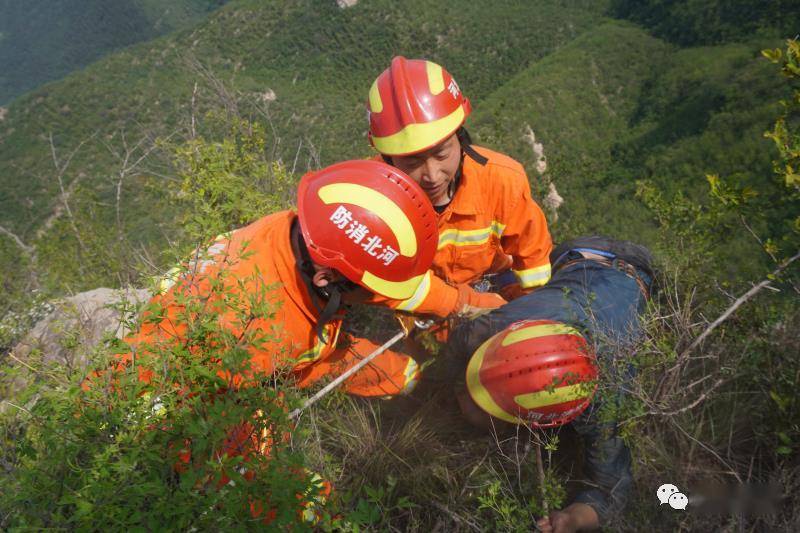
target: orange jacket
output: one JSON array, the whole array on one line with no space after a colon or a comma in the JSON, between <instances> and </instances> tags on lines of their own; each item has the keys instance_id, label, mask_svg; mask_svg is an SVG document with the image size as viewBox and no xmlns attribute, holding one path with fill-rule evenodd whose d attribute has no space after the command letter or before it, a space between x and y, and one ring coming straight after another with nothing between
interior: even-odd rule
<instances>
[{"instance_id":1,"label":"orange jacket","mask_svg":"<svg viewBox=\"0 0 800 533\"><path fill-rule=\"evenodd\" d=\"M553 245L542 209L531 198L530 185L523 167L517 162L509 157L485 148L473 146L476 151L489 160L483 165L468 156L464 156L461 180L454 197L446 209L438 218L439 241L438 250L431 269L415 294L407 300L391 300L377 296L372 297L369 301L383 303L397 310L445 317L457 312L458 291L454 285L475 283L484 275L512 268L522 288L529 289L544 285L550 278L549 254Z\"/></svg>"},{"instance_id":2,"label":"orange jacket","mask_svg":"<svg viewBox=\"0 0 800 533\"><path fill-rule=\"evenodd\" d=\"M209 248L208 257L198 262L193 279L188 280L189 273L153 300L165 308L165 319L155 323L145 320L139 332L124 339L136 350L141 343L172 342L185 334L186 327L177 320L184 308L177 300L178 294L208 295L211 281L223 263L226 274L223 279L228 290L253 294L263 290L274 311L274 317L256 319L247 326L266 334L267 340L260 346L248 346L253 370L270 373L279 368L287 369L296 377L299 387L307 386L324 377L343 372L377 346L365 340L358 340L348 349L336 349L342 316L336 317L325 326L325 343L319 340L316 330L319 314L297 269L290 239L290 228L296 216L292 211L282 211L265 217L226 236L222 236ZM412 358L388 350L346 381L343 387L349 393L364 396L385 396L407 392L414 384L418 376L418 367ZM232 310L221 314L221 324L239 335L236 316ZM126 362L131 359L131 353L119 355L119 360ZM151 376L140 374L140 380L149 381ZM247 303L247 297L243 294L242 301Z\"/></svg>"}]
</instances>

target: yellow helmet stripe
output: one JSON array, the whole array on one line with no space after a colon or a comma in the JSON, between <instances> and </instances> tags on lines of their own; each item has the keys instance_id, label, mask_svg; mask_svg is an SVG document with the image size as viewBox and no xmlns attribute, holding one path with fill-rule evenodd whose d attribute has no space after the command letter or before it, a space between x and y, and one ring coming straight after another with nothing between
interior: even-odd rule
<instances>
[{"instance_id":1,"label":"yellow helmet stripe","mask_svg":"<svg viewBox=\"0 0 800 533\"><path fill-rule=\"evenodd\" d=\"M431 122L415 124L410 124L398 132L384 137L373 136L372 140L375 147L379 152L388 155L399 155L408 154L420 151L436 144L441 141L450 133L454 132L466 117L463 106L460 106L448 116Z\"/></svg>"},{"instance_id":2,"label":"yellow helmet stripe","mask_svg":"<svg viewBox=\"0 0 800 533\"><path fill-rule=\"evenodd\" d=\"M484 342L478 349L471 358L468 365L466 374L468 391L473 400L486 412L495 417L508 422L516 424L525 422L518 417L513 416L505 411L496 403L487 390L480 381L480 371L486 351L496 336L502 334L501 332Z\"/></svg>"},{"instance_id":3,"label":"yellow helmet stripe","mask_svg":"<svg viewBox=\"0 0 800 533\"><path fill-rule=\"evenodd\" d=\"M383 106L378 87L377 80L375 80L372 85L369 92L369 101L370 111L374 113L381 113L383 110Z\"/></svg>"},{"instance_id":4,"label":"yellow helmet stripe","mask_svg":"<svg viewBox=\"0 0 800 533\"><path fill-rule=\"evenodd\" d=\"M317 193L325 204L337 203L355 205L374 213L386 223L398 242L400 254L406 257L414 257L417 252L417 243L415 231L408 217L398 205L382 193L371 188L352 183L336 183L322 186Z\"/></svg>"},{"instance_id":5,"label":"yellow helmet stripe","mask_svg":"<svg viewBox=\"0 0 800 533\"><path fill-rule=\"evenodd\" d=\"M509 333L502 341L502 346L507 346L519 342L531 339L545 336L566 334L573 335L583 338L581 334L575 329L563 324L539 324L518 329Z\"/></svg>"},{"instance_id":6,"label":"yellow helmet stripe","mask_svg":"<svg viewBox=\"0 0 800 533\"><path fill-rule=\"evenodd\" d=\"M550 391L546 390L536 392L521 394L514 397L515 401L522 407L526 409L533 409L568 402L575 400L586 398L594 383L588 382L581 383L555 388Z\"/></svg>"},{"instance_id":7,"label":"yellow helmet stripe","mask_svg":"<svg viewBox=\"0 0 800 533\"><path fill-rule=\"evenodd\" d=\"M443 71L441 66L435 63L426 60L426 69L429 87L430 91L434 96L439 94L445 89Z\"/></svg>"},{"instance_id":8,"label":"yellow helmet stripe","mask_svg":"<svg viewBox=\"0 0 800 533\"><path fill-rule=\"evenodd\" d=\"M376 293L394 299L406 299L411 297L425 277L425 274L420 275L404 281L393 281L382 279L368 271L365 271L362 277L361 282L364 286Z\"/></svg>"}]
</instances>

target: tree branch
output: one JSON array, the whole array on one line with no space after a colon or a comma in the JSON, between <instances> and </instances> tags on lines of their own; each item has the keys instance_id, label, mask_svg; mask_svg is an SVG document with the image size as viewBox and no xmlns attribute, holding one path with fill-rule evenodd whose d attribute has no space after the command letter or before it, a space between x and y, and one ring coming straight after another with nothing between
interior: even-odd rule
<instances>
[{"instance_id":1,"label":"tree branch","mask_svg":"<svg viewBox=\"0 0 800 533\"><path fill-rule=\"evenodd\" d=\"M28 255L34 255L34 247L27 245L15 234L9 230L2 226L0 226L0 234L4 234L13 240L17 245L20 248Z\"/></svg>"},{"instance_id":2,"label":"tree branch","mask_svg":"<svg viewBox=\"0 0 800 533\"><path fill-rule=\"evenodd\" d=\"M765 279L753 287L740 297L723 313L713 322L681 353L678 359L682 360L694 349L698 346L721 324L726 320L742 305L752 298L759 292L770 284L774 278L800 257L800 251L793 256L783 262Z\"/></svg>"}]
</instances>

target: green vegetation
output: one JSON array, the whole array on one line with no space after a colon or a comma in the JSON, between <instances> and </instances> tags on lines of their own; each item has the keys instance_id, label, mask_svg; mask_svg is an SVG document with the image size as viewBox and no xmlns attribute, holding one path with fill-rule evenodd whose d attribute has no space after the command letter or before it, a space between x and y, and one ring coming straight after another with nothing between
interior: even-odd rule
<instances>
[{"instance_id":1,"label":"green vegetation","mask_svg":"<svg viewBox=\"0 0 800 533\"><path fill-rule=\"evenodd\" d=\"M134 364L116 370L109 366L110 354L125 349L112 341L92 354L91 362L106 370L93 377L85 392L78 385L85 370L38 365L31 367L38 379L8 406L15 411L4 416L1 461L14 469L15 475L4 483L0 496L3 529L73 529L176 528L225 529L255 527L265 519L274 527L295 523L302 509L300 495L318 493L311 474L303 470L303 458L282 436L291 430L286 408L297 401L290 390L277 386L282 380L280 371L267 375L250 370L248 347L271 342L266 332L247 327L255 320L272 318L277 308L269 287L245 297L234 296L229 286L245 280L232 280L223 274L209 289L201 289L202 298L189 298L190 288L178 297L185 307L176 319L191 325L180 342L155 341L137 353ZM252 441L269 447L269 456L235 451L255 447ZM149 321L157 323L162 312L157 303L148 306ZM237 335L220 325L219 314L224 311L232 318L227 327L236 329ZM13 377L26 367L6 370L5 380ZM153 376L145 382L139 379L142 373ZM237 383L229 376L247 376Z\"/></svg>"},{"instance_id":2,"label":"green vegetation","mask_svg":"<svg viewBox=\"0 0 800 533\"><path fill-rule=\"evenodd\" d=\"M302 172L344 158L368 156L363 101L369 84L395 54L435 59L451 70L476 109L467 126L479 143L506 152L524 163L539 202L555 187L565 203L548 209L553 235L558 239L599 231L649 245L659 258L661 289L647 317L648 341L631 358L639 374L628 401L617 411L635 456L635 501L610 527L620 530L755 528L796 531L800 424L796 399L800 322L797 305L798 197L798 44L781 45L797 14L794 4L748 2L736 9L722 2L494 2L490 13L479 3L375 0L340 10L335 2L235 0L192 28L120 51L12 102L0 124L0 313L0 342L4 352L31 322L40 306L42 298L106 284L123 286L154 275L201 241L292 202L292 185ZM301 418L286 454L332 482L336 488L320 528L342 530L527 530L544 507L555 508L574 490L576 439L567 429L548 441L544 492L533 473L527 432L476 433L461 419L451 391L438 380L435 360L414 397L378 404L332 395ZM132 396L71 419L80 372L40 382L42 399L31 413L5 413L2 463L20 496L0 488L0 525L45 525L24 510L53 487L37 467L60 474L69 488L87 487L69 500L42 502L55 526L78 527L108 511L128 525L137 519L118 499L103 500L114 475L154 490L120 491L140 508L155 509L170 498L201 515L200 525L214 527L201 513L221 497L215 490L196 494L174 476L166 437L142 431L120 451L109 426L83 424L83 419L121 419L128 408L142 423L149 407ZM667 478L682 487L776 480L786 500L777 514L766 518L665 514L654 503L653 490ZM388 316L365 310L352 327L378 337L388 332ZM207 445L199 456L210 457L220 435L200 434L178 414L173 427ZM239 511L252 484L226 499L225 520L247 520ZM205 421L219 433L234 420L217 412ZM184 358L204 391L215 381ZM84 453L47 433L87 440ZM175 397L174 412L188 414L201 406ZM744 304L718 325L711 324L738 300ZM206 464L193 479L221 472ZM53 447L53 459L40 452Z\"/></svg>"},{"instance_id":3,"label":"green vegetation","mask_svg":"<svg viewBox=\"0 0 800 533\"><path fill-rule=\"evenodd\" d=\"M114 50L193 24L209 11L219 6L225 0L80 0L71 0L54 3L46 0L27 0L23 2L4 0L0 3L0 105L49 81L57 79L92 62Z\"/></svg>"},{"instance_id":4,"label":"green vegetation","mask_svg":"<svg viewBox=\"0 0 800 533\"><path fill-rule=\"evenodd\" d=\"M657 0L646 2L634 0L612 0L610 11L616 17L629 19L648 28L657 36L681 45L716 44L726 42L747 40L754 32L778 37L785 36L794 36L797 29L796 22L800 16L800 6L792 0L760 0L745 2L733 0Z\"/></svg>"}]
</instances>

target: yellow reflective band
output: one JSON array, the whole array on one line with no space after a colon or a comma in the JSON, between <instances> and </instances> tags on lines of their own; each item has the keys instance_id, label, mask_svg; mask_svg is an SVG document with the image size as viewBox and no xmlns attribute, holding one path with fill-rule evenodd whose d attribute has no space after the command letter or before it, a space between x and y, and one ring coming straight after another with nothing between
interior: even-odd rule
<instances>
[{"instance_id":1,"label":"yellow reflective band","mask_svg":"<svg viewBox=\"0 0 800 533\"><path fill-rule=\"evenodd\" d=\"M374 113L381 113L383 109L382 101L380 95L378 87L377 80L375 80L370 89L369 94L369 99L370 111Z\"/></svg>"},{"instance_id":2,"label":"yellow reflective band","mask_svg":"<svg viewBox=\"0 0 800 533\"><path fill-rule=\"evenodd\" d=\"M330 336L328 328L324 328L322 332L324 338L324 342L317 337L315 344L311 349L299 354L295 360L295 365L309 362L313 362L320 358L321 355L324 348L329 345L335 345L338 338L339 329L336 330L336 336L332 344L329 342Z\"/></svg>"},{"instance_id":3,"label":"yellow reflective band","mask_svg":"<svg viewBox=\"0 0 800 533\"><path fill-rule=\"evenodd\" d=\"M445 87L444 83L443 70L441 66L430 61L426 61L426 68L429 88L433 96L437 95L443 91Z\"/></svg>"},{"instance_id":4,"label":"yellow reflective band","mask_svg":"<svg viewBox=\"0 0 800 533\"><path fill-rule=\"evenodd\" d=\"M526 423L518 417L513 416L502 409L494 400L480 381L480 371L486 351L492 342L501 332L489 339L481 345L471 358L469 362L466 374L468 391L473 400L486 412L495 417L513 424Z\"/></svg>"},{"instance_id":5,"label":"yellow reflective band","mask_svg":"<svg viewBox=\"0 0 800 533\"><path fill-rule=\"evenodd\" d=\"M485 244L492 235L500 238L505 230L506 225L496 221L492 221L492 224L486 228L471 230L461 230L453 228L444 231L439 235L438 250L448 245L461 246Z\"/></svg>"},{"instance_id":6,"label":"yellow reflective band","mask_svg":"<svg viewBox=\"0 0 800 533\"><path fill-rule=\"evenodd\" d=\"M408 280L396 282L382 279L376 276L369 271L365 271L360 282L367 288L378 294L389 298L403 300L411 297L422 282L426 274L417 276Z\"/></svg>"},{"instance_id":7,"label":"yellow reflective band","mask_svg":"<svg viewBox=\"0 0 800 533\"><path fill-rule=\"evenodd\" d=\"M150 278L156 281L156 294L165 294L181 278L181 274L187 270L183 265L176 265L168 270L161 278ZM213 243L206 252L205 256L212 256L217 255L223 252L228 244L228 242L222 242L228 240L234 231L233 230L217 235L214 240ZM213 260L208 259L197 263L202 267L213 263ZM193 256L189 261L190 269L195 259Z\"/></svg>"},{"instance_id":8,"label":"yellow reflective band","mask_svg":"<svg viewBox=\"0 0 800 533\"><path fill-rule=\"evenodd\" d=\"M580 383L556 388L551 391L546 390L518 395L514 399L520 406L526 409L535 409L541 407L563 403L586 398L588 394L587 393L592 384L586 383Z\"/></svg>"},{"instance_id":9,"label":"yellow reflective band","mask_svg":"<svg viewBox=\"0 0 800 533\"><path fill-rule=\"evenodd\" d=\"M410 357L403 374L404 378L403 386L400 394L404 395L412 392L416 386L419 380L420 370L419 366L414 359Z\"/></svg>"},{"instance_id":10,"label":"yellow reflective band","mask_svg":"<svg viewBox=\"0 0 800 533\"><path fill-rule=\"evenodd\" d=\"M450 134L454 132L466 117L463 107L460 106L448 116L431 122L408 125L397 133L383 137L373 136L372 140L377 150L386 155L405 155L421 151L437 144Z\"/></svg>"},{"instance_id":11,"label":"yellow reflective band","mask_svg":"<svg viewBox=\"0 0 800 533\"><path fill-rule=\"evenodd\" d=\"M352 183L336 183L322 186L318 192L320 199L326 204L337 203L355 205L374 213L386 223L394 235L398 243L400 254L406 257L414 257L417 252L417 243L415 231L408 217L396 203L380 192L364 186Z\"/></svg>"},{"instance_id":12,"label":"yellow reflective band","mask_svg":"<svg viewBox=\"0 0 800 533\"><path fill-rule=\"evenodd\" d=\"M418 308L420 304L424 301L430 291L431 285L431 272L428 271L412 296L396 307L397 310L412 312Z\"/></svg>"},{"instance_id":13,"label":"yellow reflective band","mask_svg":"<svg viewBox=\"0 0 800 533\"><path fill-rule=\"evenodd\" d=\"M527 288L544 285L551 278L551 267L549 263L541 266L519 271L517 270L513 270L519 281L522 288Z\"/></svg>"},{"instance_id":14,"label":"yellow reflective band","mask_svg":"<svg viewBox=\"0 0 800 533\"><path fill-rule=\"evenodd\" d=\"M164 294L177 282L183 269L179 266L175 266L168 270L156 283L156 294Z\"/></svg>"},{"instance_id":15,"label":"yellow reflective band","mask_svg":"<svg viewBox=\"0 0 800 533\"><path fill-rule=\"evenodd\" d=\"M502 346L507 346L519 342L539 337L564 334L573 335L583 338L581 334L575 329L563 324L540 324L518 329L508 333L502 341Z\"/></svg>"}]
</instances>

